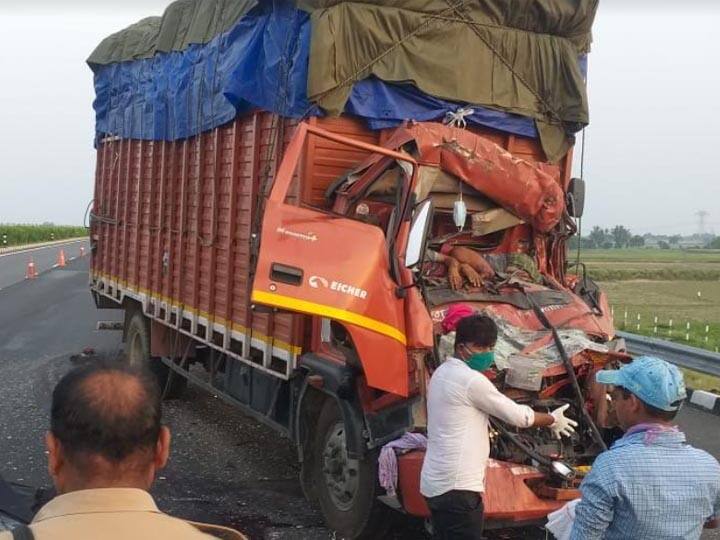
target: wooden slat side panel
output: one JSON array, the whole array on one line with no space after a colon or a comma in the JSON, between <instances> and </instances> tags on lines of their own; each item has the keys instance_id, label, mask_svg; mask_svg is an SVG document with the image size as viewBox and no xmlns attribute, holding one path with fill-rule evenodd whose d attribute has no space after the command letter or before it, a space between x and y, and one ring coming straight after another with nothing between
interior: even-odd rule
<instances>
[{"instance_id":1,"label":"wooden slat side panel","mask_svg":"<svg viewBox=\"0 0 720 540\"><path fill-rule=\"evenodd\" d=\"M198 156L199 192L198 223L197 221L199 258L197 260L198 267L197 282L197 293L193 305L199 308L204 313L210 313L210 289L212 276L211 263L214 241L212 230L214 220L215 202L214 204L215 195L214 191L215 181L213 177L213 157L215 153L215 135L217 129L210 133L203 133L201 137L202 141L201 152Z\"/></svg>"},{"instance_id":2,"label":"wooden slat side panel","mask_svg":"<svg viewBox=\"0 0 720 540\"><path fill-rule=\"evenodd\" d=\"M324 195L327 188L332 182L357 166L361 161L367 157L368 153L312 135L308 139L304 165L303 178L302 202L311 206L322 208L327 206ZM311 119L311 122L322 128L337 134L343 135L370 144L379 144L380 133L368 129L362 121L348 117Z\"/></svg>"},{"instance_id":3,"label":"wooden slat side panel","mask_svg":"<svg viewBox=\"0 0 720 540\"><path fill-rule=\"evenodd\" d=\"M251 244L253 217L261 190L268 194L280 161L292 137L297 121L279 118L269 113L255 112L209 132L185 140L171 142L123 140L108 140L99 145L96 178L97 213L118 221L117 225L99 224L101 247L93 268L128 282L132 288L150 292L153 304L169 299L186 310L199 311L202 317L224 323L230 321L238 332L250 326L254 337L263 338L271 333L270 341L302 345L304 317L285 313L267 314L256 313L249 319ZM365 157L332 144L315 144L314 155L305 157L295 174L288 202L298 204L308 196L317 202L328 183ZM378 135L368 131L357 121L345 119L321 120L322 127L369 142L377 142ZM155 306L151 313L157 316L161 311Z\"/></svg>"},{"instance_id":4,"label":"wooden slat side panel","mask_svg":"<svg viewBox=\"0 0 720 540\"><path fill-rule=\"evenodd\" d=\"M97 151L97 159L94 192L93 213L100 216L105 216L107 213L105 209L107 196L108 184L107 180L109 161L108 156L110 153L109 145L105 142L100 142ZM105 243L107 224L100 221L92 221L91 235L97 236L99 240L96 245L99 250L91 254L91 271L97 273L105 273L106 258L107 252L107 244Z\"/></svg>"},{"instance_id":5,"label":"wooden slat side panel","mask_svg":"<svg viewBox=\"0 0 720 540\"><path fill-rule=\"evenodd\" d=\"M137 247L138 258L135 262L136 281L143 290L150 291L152 287L150 280L150 273L152 257L151 242L151 217L155 214L152 206L154 202L154 186L159 182L154 170L154 141L142 141L141 148L139 171L139 181L140 197L138 206L139 210L139 231Z\"/></svg>"},{"instance_id":6,"label":"wooden slat side panel","mask_svg":"<svg viewBox=\"0 0 720 540\"><path fill-rule=\"evenodd\" d=\"M134 274L134 266L137 258L136 249L136 237L138 232L139 204L139 173L140 169L139 165L142 141L136 140L131 140L127 157L126 184L126 210L124 232L123 236L124 248L122 275L123 280L132 284L137 288L139 284Z\"/></svg>"},{"instance_id":7,"label":"wooden slat side panel","mask_svg":"<svg viewBox=\"0 0 720 540\"><path fill-rule=\"evenodd\" d=\"M217 196L215 252L213 269L214 279L213 289L211 293L212 305L211 312L220 316L224 320L231 320L228 316L228 277L230 273L230 253L232 249L232 230L231 215L234 210L232 182L233 170L233 160L236 123L231 123L218 129L218 149L215 166L215 173L217 177Z\"/></svg>"},{"instance_id":8,"label":"wooden slat side panel","mask_svg":"<svg viewBox=\"0 0 720 540\"><path fill-rule=\"evenodd\" d=\"M272 184L277 166L278 147L281 143L282 120L273 114L262 113L259 117L259 131L257 135L257 166L254 171L256 175L254 181L256 185L255 192L261 197L267 196L272 188ZM270 317L264 313L250 312L250 320L243 326L251 326L253 334L267 335L270 328ZM251 284L246 281L240 292L245 302L249 302ZM247 254L250 261L250 237L248 233ZM249 216L251 228L255 209L253 205L253 211ZM254 205L258 203L257 198L251 203Z\"/></svg>"},{"instance_id":9,"label":"wooden slat side panel","mask_svg":"<svg viewBox=\"0 0 720 540\"><path fill-rule=\"evenodd\" d=\"M234 237L232 278L230 282L232 302L232 321L242 327L248 326L250 243L252 221L251 210L253 208L257 183L259 179L260 156L261 148L260 139L262 128L262 113L255 113L237 120L236 125L239 132L234 149L235 154L235 173L231 183L235 199L235 226L231 233Z\"/></svg>"}]
</instances>

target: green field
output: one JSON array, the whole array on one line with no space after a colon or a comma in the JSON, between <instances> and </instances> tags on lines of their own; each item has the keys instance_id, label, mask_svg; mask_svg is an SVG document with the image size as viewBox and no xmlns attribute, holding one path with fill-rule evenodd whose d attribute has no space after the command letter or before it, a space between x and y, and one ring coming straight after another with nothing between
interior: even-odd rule
<instances>
[{"instance_id":1,"label":"green field","mask_svg":"<svg viewBox=\"0 0 720 540\"><path fill-rule=\"evenodd\" d=\"M616 329L670 340L715 351L720 349L720 250L668 250L641 249L582 250L581 259L586 265L589 275L597 280L607 294L614 313ZM687 386L700 389L720 391L720 379L686 371ZM574 260L574 252L569 259Z\"/></svg>"},{"instance_id":2,"label":"green field","mask_svg":"<svg viewBox=\"0 0 720 540\"><path fill-rule=\"evenodd\" d=\"M581 254L581 260L587 262L603 261L610 262L632 262L683 263L687 262L712 263L720 263L720 250L702 249L666 249L644 248L629 248L625 249L582 249ZM576 252L571 252L568 257L574 260Z\"/></svg>"},{"instance_id":3,"label":"green field","mask_svg":"<svg viewBox=\"0 0 720 540\"><path fill-rule=\"evenodd\" d=\"M0 224L0 248L20 245L87 236L88 233L86 227L76 226L50 225L7 224Z\"/></svg>"},{"instance_id":4,"label":"green field","mask_svg":"<svg viewBox=\"0 0 720 540\"><path fill-rule=\"evenodd\" d=\"M677 280L694 281L720 281L720 250L696 250L631 248L626 249L592 250L588 249L581 251L581 261L586 265L588 275L598 281L639 280L650 280L673 281ZM568 257L571 262L576 261L576 253L572 252Z\"/></svg>"}]
</instances>

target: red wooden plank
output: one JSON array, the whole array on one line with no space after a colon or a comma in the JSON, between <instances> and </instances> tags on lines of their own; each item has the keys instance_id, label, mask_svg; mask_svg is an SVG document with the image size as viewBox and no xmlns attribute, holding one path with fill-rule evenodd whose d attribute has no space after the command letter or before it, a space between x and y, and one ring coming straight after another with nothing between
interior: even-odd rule
<instances>
[{"instance_id":1,"label":"red wooden plank","mask_svg":"<svg viewBox=\"0 0 720 540\"><path fill-rule=\"evenodd\" d=\"M160 302L159 297L163 289L162 275L163 243L163 229L165 214L166 195L165 191L166 183L166 141L162 141L160 151L159 178L157 210L157 220L154 228L150 229L154 236L155 244L153 264L150 265L151 271L150 288L153 292L157 306ZM153 313L158 313L157 308ZM156 184L153 179L152 185Z\"/></svg>"},{"instance_id":2,"label":"red wooden plank","mask_svg":"<svg viewBox=\"0 0 720 540\"><path fill-rule=\"evenodd\" d=\"M136 213L134 223L135 232L134 237L134 256L133 280L139 290L142 286L142 282L140 274L140 261L142 257L140 250L140 240L142 225L143 182L144 172L144 148L148 142L140 140L136 143L139 148L139 158L137 182L136 181L137 190ZM130 276L127 281L130 281Z\"/></svg>"},{"instance_id":3,"label":"red wooden plank","mask_svg":"<svg viewBox=\"0 0 720 540\"><path fill-rule=\"evenodd\" d=\"M173 282L178 284L172 288L177 290L178 314L176 321L176 325L179 329L182 324L181 312L184 305L183 292L183 283L186 272L183 271L185 246L187 240L186 235L187 194L188 174L189 161L188 154L188 148L189 144L186 138L182 144L182 177L181 194L180 217L180 231L177 236L178 252L178 258L176 262L176 266L178 270L177 279Z\"/></svg>"},{"instance_id":4,"label":"red wooden plank","mask_svg":"<svg viewBox=\"0 0 720 540\"><path fill-rule=\"evenodd\" d=\"M171 290L172 282L172 269L175 264L174 256L178 254L174 247L173 238L175 223L176 187L179 178L176 174L176 155L180 147L177 143L169 144L164 143L166 151L169 145L170 163L169 169L170 173L169 185L170 193L168 198L169 214L166 229L166 235L165 248L168 254L168 266L163 268L162 290L165 301L169 303L169 299L172 294ZM169 304L166 309L165 319L169 321L171 309Z\"/></svg>"},{"instance_id":5,"label":"red wooden plank","mask_svg":"<svg viewBox=\"0 0 720 540\"><path fill-rule=\"evenodd\" d=\"M118 274L121 280L127 281L128 277L127 273L128 259L128 229L129 209L131 198L130 184L131 178L131 160L133 140L129 140L125 150L126 155L124 175L125 176L124 207L122 223L122 252L121 267Z\"/></svg>"},{"instance_id":6,"label":"red wooden plank","mask_svg":"<svg viewBox=\"0 0 720 540\"><path fill-rule=\"evenodd\" d=\"M233 319L233 289L232 285L235 267L236 258L235 254L236 244L235 230L237 221L236 209L238 196L240 198L240 183L241 179L238 176L238 161L240 150L240 140L243 129L243 124L240 119L236 119L233 124L231 158L230 177L230 199L229 218L227 240L227 246L226 279L225 283L226 289L226 297L225 318L227 327L226 330L228 336L231 336ZM225 338L225 347L229 347L230 343L229 337ZM253 121L255 121L257 116L253 115Z\"/></svg>"},{"instance_id":7,"label":"red wooden plank","mask_svg":"<svg viewBox=\"0 0 720 540\"><path fill-rule=\"evenodd\" d=\"M98 169L96 179L95 191L96 195L93 202L93 213L100 215L107 215L105 200L107 196L107 162L108 146L107 142L100 142L101 147L98 150ZM91 252L91 262L94 271L107 272L106 267L107 253L109 247L105 239L108 224L101 222L90 222L94 224L91 230L91 235L97 235L98 239L96 243L91 237L91 245L95 245L102 251L98 252Z\"/></svg>"},{"instance_id":8,"label":"red wooden plank","mask_svg":"<svg viewBox=\"0 0 720 540\"><path fill-rule=\"evenodd\" d=\"M217 274L216 264L217 258L217 247L218 207L219 195L218 193L221 146L222 133L225 131L220 127L214 130L213 166L212 167L213 172L211 183L213 187L212 196L212 205L210 209L211 215L211 236L209 240L210 246L209 268L208 301L208 319L207 340L212 340L215 317L215 301L216 295L215 286Z\"/></svg>"},{"instance_id":9,"label":"red wooden plank","mask_svg":"<svg viewBox=\"0 0 720 540\"><path fill-rule=\"evenodd\" d=\"M194 255L192 264L189 269L193 276L192 285L192 291L190 304L197 310L199 307L200 283L199 285L200 267L200 254L201 226L201 216L203 200L202 179L203 138L205 134L203 133L195 137L197 150L197 154L193 153L196 166L192 168L195 187L195 217L193 235Z\"/></svg>"}]
</instances>

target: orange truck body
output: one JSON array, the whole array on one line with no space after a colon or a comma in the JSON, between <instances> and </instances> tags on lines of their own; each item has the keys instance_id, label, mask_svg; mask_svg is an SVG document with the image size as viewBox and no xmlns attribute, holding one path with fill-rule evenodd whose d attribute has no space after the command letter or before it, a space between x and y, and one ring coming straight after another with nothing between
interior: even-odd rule
<instances>
[{"instance_id":1,"label":"orange truck body","mask_svg":"<svg viewBox=\"0 0 720 540\"><path fill-rule=\"evenodd\" d=\"M398 223L394 233L395 251L389 251L382 229L347 217L342 196L329 203L323 196L329 186L350 170L362 168L359 182L384 160L403 161L413 172L409 182L414 183L420 166L443 167L481 191L493 193L502 204L530 217L500 247L507 253L519 252L531 240L540 270L569 288L564 266L564 245L553 246L535 233L559 217L570 177L571 154L554 166L546 163L538 141L489 130L455 130L435 124L417 124L396 130L372 131L351 117L319 118L300 123L257 110L215 129L184 140L169 142L106 138L98 143L92 228L91 288L99 307L141 310L151 323L153 356L179 357L178 338L187 345L189 358L206 348L259 373L263 381L252 398L232 397L298 442L303 438L295 415L304 391L289 390L304 368L305 384L329 391L328 373L318 365L345 366L347 360L324 336L328 322L344 326L359 360L351 385L362 411L344 413L345 420L354 413L365 419L359 446L377 447L411 427L428 377L420 359L432 349L434 335L447 305L428 307L413 282L413 273L392 255L403 253L408 240L409 218ZM563 503L563 496L543 497L535 487L545 476L535 468L495 460L487 473L486 519L518 523L540 518ZM575 327L606 340L612 337L612 320L593 312L577 297L568 306L546 312L553 323ZM400 457L399 498L406 512L422 516L429 514L418 489L422 451ZM537 330L542 325L530 312L521 313L510 305L497 305L495 310L517 326ZM413 186L409 185L399 203L405 216L411 215ZM398 149L413 138L423 159L417 160ZM457 144L480 157L468 160L438 142ZM592 370L603 361L586 357L573 357L574 364ZM279 396L290 403L285 414L270 414ZM388 429L390 413L399 408L408 412ZM365 450L348 442L348 453L358 456ZM562 198L552 202L548 192Z\"/></svg>"}]
</instances>

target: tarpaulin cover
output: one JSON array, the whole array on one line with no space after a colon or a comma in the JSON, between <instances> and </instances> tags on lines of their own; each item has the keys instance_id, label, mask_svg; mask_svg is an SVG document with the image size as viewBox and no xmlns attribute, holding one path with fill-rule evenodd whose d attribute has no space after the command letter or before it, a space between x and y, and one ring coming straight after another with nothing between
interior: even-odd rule
<instances>
[{"instance_id":1,"label":"tarpaulin cover","mask_svg":"<svg viewBox=\"0 0 720 540\"><path fill-rule=\"evenodd\" d=\"M427 121L442 120L449 114L465 109L469 114L462 116L466 122L498 129L513 134L536 138L538 134L534 119L478 106L468 106L462 103L455 103L437 98L423 93L410 84L395 84L385 83L374 77L370 77L355 84L344 111L365 118L372 129L382 129L396 126L405 120Z\"/></svg>"},{"instance_id":2,"label":"tarpaulin cover","mask_svg":"<svg viewBox=\"0 0 720 540\"><path fill-rule=\"evenodd\" d=\"M291 117L298 117L321 114L307 99L306 88L310 35L310 16L286 3L276 1L275 5L259 7L241 19L230 29L204 44L189 45L184 50L157 54L153 58L100 65L95 63L96 129L99 136L110 134L139 139L172 140L188 137L227 122L253 106ZM346 108L347 112L365 118L371 130L393 127L408 119L436 120L463 107L463 103L454 103L425 95L414 86L388 84L373 77L356 84ZM519 135L537 137L533 119L474 106L466 121Z\"/></svg>"},{"instance_id":3,"label":"tarpaulin cover","mask_svg":"<svg viewBox=\"0 0 720 540\"><path fill-rule=\"evenodd\" d=\"M588 49L597 0L485 0L473 3L456 0L409 0L401 2L318 2L322 7L333 3L333 7L312 11L313 30L308 85L309 98L333 115L343 111L355 82L373 75L384 81L411 83L426 94L445 99L477 104L535 118L546 155L555 161L568 149L568 133L576 131L589 122L584 78L577 57Z\"/></svg>"},{"instance_id":4,"label":"tarpaulin cover","mask_svg":"<svg viewBox=\"0 0 720 540\"><path fill-rule=\"evenodd\" d=\"M301 117L311 109L305 93L310 26L307 14L284 2L260 6L241 19L228 31L220 34L205 44L192 44L183 50L157 54L151 58L96 67L95 90L96 131L98 135L110 134L139 139L172 140L188 137L230 121L238 114L253 106L291 117Z\"/></svg>"},{"instance_id":5,"label":"tarpaulin cover","mask_svg":"<svg viewBox=\"0 0 720 540\"><path fill-rule=\"evenodd\" d=\"M182 0L171 5L162 18L147 19L104 40L88 60L95 71L97 132L135 138L171 140L190 136L225 123L249 108L256 107L293 117L325 114L308 96L308 66L318 64L311 52L323 38L321 26L311 26L310 14L296 8L292 2L280 0L268 2L217 0ZM463 120L519 135L542 138L548 157L557 159L566 149L565 138L548 147L556 127L546 122L537 122L533 110L517 114L503 110L495 103L468 105L459 92L443 99L424 91L420 85L404 81L394 82L370 75L352 85L343 104L343 111L365 118L372 129L379 129L394 126L407 119L440 120L448 113L463 109ZM448 54L442 67L468 68L464 55ZM437 5L432 0L411 0L408 5ZM582 70L577 61L577 48L572 44L575 58L571 72ZM550 4L564 4L565 0L544 0ZM446 71L440 71L433 78L443 78ZM563 55L553 49L555 57Z\"/></svg>"},{"instance_id":6,"label":"tarpaulin cover","mask_svg":"<svg viewBox=\"0 0 720 540\"><path fill-rule=\"evenodd\" d=\"M145 58L150 58L159 52L181 51L194 44L203 44L209 42L221 33L230 29L238 20L258 4L258 0L178 0L169 5L161 17L148 17L104 39L88 58L88 64L94 69L101 65Z\"/></svg>"}]
</instances>

